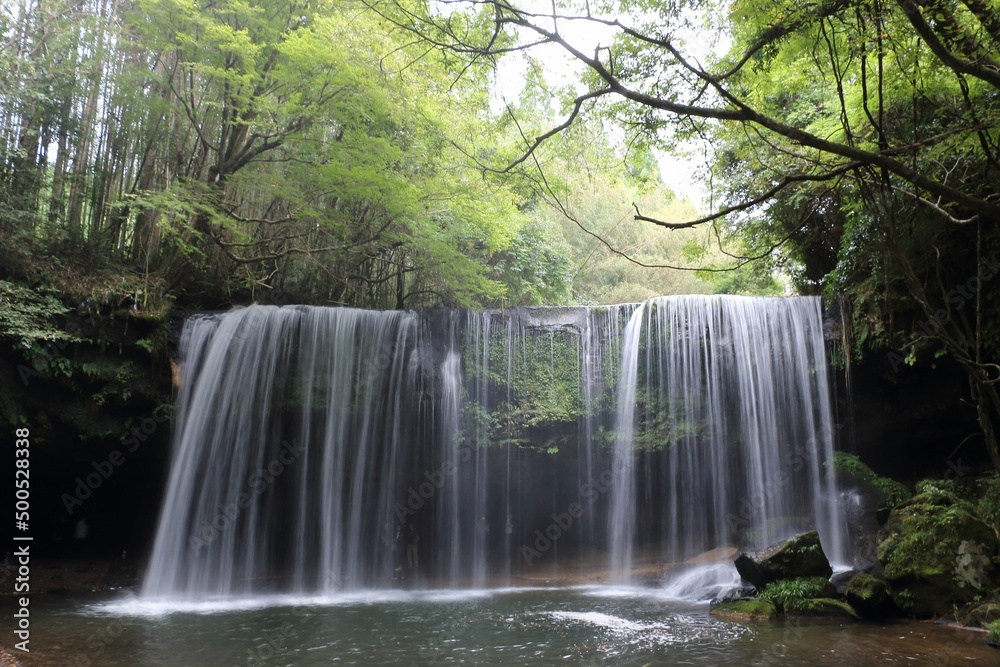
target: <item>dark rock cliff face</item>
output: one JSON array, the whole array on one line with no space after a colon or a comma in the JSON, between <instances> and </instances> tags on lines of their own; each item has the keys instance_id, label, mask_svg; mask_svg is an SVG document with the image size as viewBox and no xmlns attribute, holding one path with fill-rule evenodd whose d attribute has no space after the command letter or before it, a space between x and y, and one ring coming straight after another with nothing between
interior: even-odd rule
<instances>
[{"instance_id":1,"label":"dark rock cliff face","mask_svg":"<svg viewBox=\"0 0 1000 667\"><path fill-rule=\"evenodd\" d=\"M172 396L171 363L167 351L168 317L147 317L125 310L116 312L71 314L64 326L85 342L50 344L27 350L13 347L8 341L0 341L0 415L7 429L26 428L30 431L31 532L39 557L95 556L142 552L150 542L157 517L168 455Z\"/></svg>"},{"instance_id":2,"label":"dark rock cliff face","mask_svg":"<svg viewBox=\"0 0 1000 667\"><path fill-rule=\"evenodd\" d=\"M879 474L911 483L923 478L961 477L989 464L973 405L969 401L968 376L953 363L943 358L933 367L911 367L901 363L892 363L885 354L870 353L867 357L851 367L851 391L846 390L843 370L836 371L838 416L841 424L840 448L856 454Z\"/></svg>"}]
</instances>

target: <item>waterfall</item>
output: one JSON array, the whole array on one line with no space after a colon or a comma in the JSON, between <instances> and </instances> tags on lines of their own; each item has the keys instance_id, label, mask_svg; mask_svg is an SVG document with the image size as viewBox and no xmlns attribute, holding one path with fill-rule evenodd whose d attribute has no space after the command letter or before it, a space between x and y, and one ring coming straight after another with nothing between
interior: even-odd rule
<instances>
[{"instance_id":1,"label":"waterfall","mask_svg":"<svg viewBox=\"0 0 1000 667\"><path fill-rule=\"evenodd\" d=\"M326 590L369 579L376 572L388 577L393 569L392 556L382 548L386 527L392 525L395 490L391 482L408 452L399 444L412 429L413 412L404 408L403 399L418 390L406 362L417 319L410 313L381 313L344 309L254 307L236 310L221 317L194 317L185 324L181 363L186 376L178 397L174 459L149 570L144 592L156 598L182 594L227 596L271 588L270 580L282 579L281 587L297 590ZM374 554L383 554L374 571L368 567Z\"/></svg>"},{"instance_id":2,"label":"waterfall","mask_svg":"<svg viewBox=\"0 0 1000 667\"><path fill-rule=\"evenodd\" d=\"M614 576L624 579L633 565L632 552L637 525L647 532L644 541L664 563L678 563L724 544L761 548L809 528L818 528L827 555L834 563L849 563L831 476L822 464L832 457L834 430L819 299L686 296L653 298L634 314L626 333L619 397L617 454L621 471L612 490L611 560Z\"/></svg>"},{"instance_id":3,"label":"waterfall","mask_svg":"<svg viewBox=\"0 0 1000 667\"><path fill-rule=\"evenodd\" d=\"M476 312L439 309L415 312L378 312L341 308L256 306L190 317L184 324L180 358L182 382L176 403L171 471L142 595L149 599L229 597L274 592L308 593L405 585L486 586L539 581L564 574L603 571L623 580L648 561L678 562L723 545L759 546L807 527L817 527L831 560L846 560L831 480L823 466L834 446L820 304L816 298L665 297L638 304L596 308L521 308Z\"/></svg>"},{"instance_id":4,"label":"waterfall","mask_svg":"<svg viewBox=\"0 0 1000 667\"><path fill-rule=\"evenodd\" d=\"M632 313L625 331L617 404L615 415L616 431L614 441L612 468L613 481L608 531L611 550L611 570L613 579L628 581L631 564L635 531L634 521L635 505L635 423L637 379L640 337L645 309L644 303Z\"/></svg>"}]
</instances>

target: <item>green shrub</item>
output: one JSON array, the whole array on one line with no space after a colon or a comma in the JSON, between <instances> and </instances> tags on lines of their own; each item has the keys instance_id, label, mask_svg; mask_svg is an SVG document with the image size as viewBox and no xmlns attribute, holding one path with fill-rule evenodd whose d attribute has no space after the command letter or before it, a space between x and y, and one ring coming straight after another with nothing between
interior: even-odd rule
<instances>
[{"instance_id":1,"label":"green shrub","mask_svg":"<svg viewBox=\"0 0 1000 667\"><path fill-rule=\"evenodd\" d=\"M991 623L987 627L987 635L986 642L994 646L1000 647L1000 619Z\"/></svg>"},{"instance_id":2,"label":"green shrub","mask_svg":"<svg viewBox=\"0 0 1000 667\"><path fill-rule=\"evenodd\" d=\"M834 587L828 580L822 577L806 577L779 580L766 585L759 594L760 598L772 602L783 609L789 601L795 599L799 600L806 599L831 597L836 594Z\"/></svg>"},{"instance_id":3,"label":"green shrub","mask_svg":"<svg viewBox=\"0 0 1000 667\"><path fill-rule=\"evenodd\" d=\"M790 599L784 613L791 616L807 616L861 620L859 614L848 604L839 600L828 598L819 598L815 599Z\"/></svg>"}]
</instances>

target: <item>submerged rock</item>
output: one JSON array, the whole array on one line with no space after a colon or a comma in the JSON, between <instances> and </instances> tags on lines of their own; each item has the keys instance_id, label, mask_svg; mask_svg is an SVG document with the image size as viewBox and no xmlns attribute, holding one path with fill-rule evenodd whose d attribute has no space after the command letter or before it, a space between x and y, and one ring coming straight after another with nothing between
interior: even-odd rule
<instances>
[{"instance_id":1,"label":"submerged rock","mask_svg":"<svg viewBox=\"0 0 1000 667\"><path fill-rule=\"evenodd\" d=\"M890 587L886 582L868 574L860 573L853 577L848 584L845 593L846 601L865 619L882 618L898 613L893 600Z\"/></svg>"},{"instance_id":2,"label":"submerged rock","mask_svg":"<svg viewBox=\"0 0 1000 667\"><path fill-rule=\"evenodd\" d=\"M739 599L724 601L710 610L710 614L723 620L746 621L772 621L777 619L779 615L776 606L768 601L755 598L739 598Z\"/></svg>"},{"instance_id":3,"label":"submerged rock","mask_svg":"<svg viewBox=\"0 0 1000 667\"><path fill-rule=\"evenodd\" d=\"M951 613L955 604L966 604L1000 584L1000 568L997 561L998 542L995 530L974 516L972 505L959 498L948 486L923 483L914 497L893 510L886 528L888 536L880 543L878 553L886 579L891 586L895 603L904 611L919 617Z\"/></svg>"},{"instance_id":4,"label":"submerged rock","mask_svg":"<svg viewBox=\"0 0 1000 667\"><path fill-rule=\"evenodd\" d=\"M796 535L785 541L771 546L764 550L756 552L742 552L735 560L735 566L742 577L761 590L766 584L781 579L818 576L829 578L833 571L826 556L822 550L817 532L814 530Z\"/></svg>"}]
</instances>

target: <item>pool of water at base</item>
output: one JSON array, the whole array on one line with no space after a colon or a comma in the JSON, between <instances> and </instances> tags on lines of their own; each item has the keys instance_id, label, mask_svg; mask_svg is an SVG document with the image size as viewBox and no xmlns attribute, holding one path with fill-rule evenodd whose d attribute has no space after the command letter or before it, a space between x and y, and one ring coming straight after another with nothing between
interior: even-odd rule
<instances>
[{"instance_id":1,"label":"pool of water at base","mask_svg":"<svg viewBox=\"0 0 1000 667\"><path fill-rule=\"evenodd\" d=\"M710 616L707 604L667 599L653 590L598 587L481 590L371 591L316 597L281 597L184 604L147 604L133 597L73 599L38 595L31 600L31 653L21 658L26 666L91 667L301 667L335 665L705 665L802 665L815 666L920 665L1000 665L1000 652L983 645L983 635L922 622L896 622L885 625L813 621L788 621L771 624L749 624L721 621Z\"/></svg>"}]
</instances>

